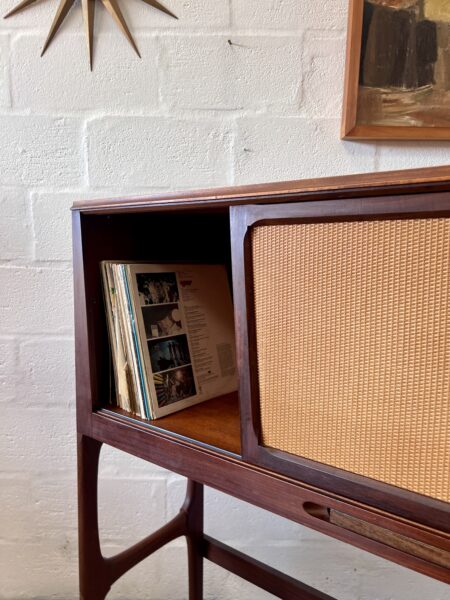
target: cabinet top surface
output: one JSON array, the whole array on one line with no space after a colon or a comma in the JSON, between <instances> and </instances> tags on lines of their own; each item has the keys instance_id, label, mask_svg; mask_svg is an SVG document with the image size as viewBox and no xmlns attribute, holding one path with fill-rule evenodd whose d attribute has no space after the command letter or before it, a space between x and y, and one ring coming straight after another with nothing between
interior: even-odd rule
<instances>
[{"instance_id":1,"label":"cabinet top surface","mask_svg":"<svg viewBox=\"0 0 450 600\"><path fill-rule=\"evenodd\" d=\"M412 193L450 190L450 164L439 167L349 175L344 176L250 185L199 190L178 191L152 195L147 197L140 197L81 200L74 203L73 210L96 213L121 212L144 210L192 208L208 207L213 208L226 208L235 204L282 202L298 199L321 199L360 195L384 195L395 190L399 193Z\"/></svg>"}]
</instances>

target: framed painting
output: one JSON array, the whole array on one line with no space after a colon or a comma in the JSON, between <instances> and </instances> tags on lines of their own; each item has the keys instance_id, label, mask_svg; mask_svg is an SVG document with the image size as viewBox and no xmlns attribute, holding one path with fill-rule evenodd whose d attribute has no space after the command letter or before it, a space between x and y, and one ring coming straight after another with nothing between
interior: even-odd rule
<instances>
[{"instance_id":1,"label":"framed painting","mask_svg":"<svg viewBox=\"0 0 450 600\"><path fill-rule=\"evenodd\" d=\"M347 139L433 139L450 140L450 0L350 0L349 25L342 130L342 138Z\"/></svg>"}]
</instances>

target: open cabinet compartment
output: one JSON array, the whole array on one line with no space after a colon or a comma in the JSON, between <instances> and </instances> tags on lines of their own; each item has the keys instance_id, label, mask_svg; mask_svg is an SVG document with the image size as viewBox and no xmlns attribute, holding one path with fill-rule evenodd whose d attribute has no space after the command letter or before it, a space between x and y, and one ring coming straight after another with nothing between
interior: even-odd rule
<instances>
[{"instance_id":1,"label":"open cabinet compartment","mask_svg":"<svg viewBox=\"0 0 450 600\"><path fill-rule=\"evenodd\" d=\"M231 268L229 212L226 208L214 211L189 210L162 212L151 211L108 214L74 213L75 224L78 229L82 248L88 337L91 372L91 403L85 408L100 415L105 412L156 430L167 431L174 435L240 456L240 424L237 392L215 398L153 421L147 421L115 407L110 401L114 396L115 392L100 263L104 261L125 261L149 263L201 263L224 264L228 271L231 291Z\"/></svg>"}]
</instances>

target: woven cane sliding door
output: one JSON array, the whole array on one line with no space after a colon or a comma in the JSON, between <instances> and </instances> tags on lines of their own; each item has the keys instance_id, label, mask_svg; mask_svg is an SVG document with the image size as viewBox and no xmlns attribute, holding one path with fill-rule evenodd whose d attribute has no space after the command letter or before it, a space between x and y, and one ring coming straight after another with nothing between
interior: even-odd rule
<instances>
[{"instance_id":1,"label":"woven cane sliding door","mask_svg":"<svg viewBox=\"0 0 450 600\"><path fill-rule=\"evenodd\" d=\"M365 201L361 216L361 203L348 201L345 205L336 201L299 206L297 217L295 206L264 208L246 209L252 224L246 230L248 310L252 323L251 351L256 369L252 394L259 446L273 451L271 458L300 457L305 465L345 478L348 473L359 483L376 482L444 503L450 502L450 217L443 211L428 214L412 202L409 212L394 199L390 202Z\"/></svg>"}]
</instances>

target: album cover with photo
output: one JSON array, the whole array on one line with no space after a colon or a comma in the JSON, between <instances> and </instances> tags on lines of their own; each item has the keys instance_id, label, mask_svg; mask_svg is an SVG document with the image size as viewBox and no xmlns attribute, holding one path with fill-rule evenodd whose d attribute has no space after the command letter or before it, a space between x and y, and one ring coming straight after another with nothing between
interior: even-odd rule
<instances>
[{"instance_id":1,"label":"album cover with photo","mask_svg":"<svg viewBox=\"0 0 450 600\"><path fill-rule=\"evenodd\" d=\"M127 407L136 406L136 414L144 418L154 419L197 403L237 390L237 382L233 310L227 273L224 265L168 265L104 262L103 270L109 281L109 288L104 290L111 296L111 283L118 297L106 303L107 307L114 305L119 307L117 321L123 325L114 330L117 337L117 329L124 331L125 358L120 363L130 366L134 385L129 386L133 401L127 401ZM124 376L118 377L116 372L116 379L123 383Z\"/></svg>"}]
</instances>

